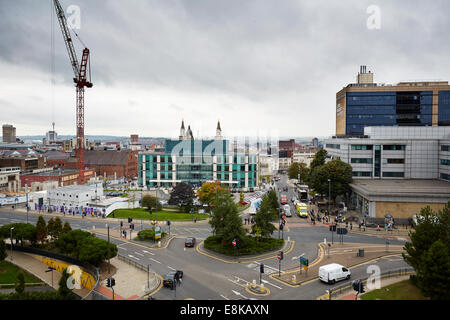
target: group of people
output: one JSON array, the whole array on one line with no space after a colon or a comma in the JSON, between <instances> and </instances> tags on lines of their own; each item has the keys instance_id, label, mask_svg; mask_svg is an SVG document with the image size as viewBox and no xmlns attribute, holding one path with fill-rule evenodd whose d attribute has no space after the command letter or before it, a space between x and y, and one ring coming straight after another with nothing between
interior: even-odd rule
<instances>
[{"instance_id":1,"label":"group of people","mask_svg":"<svg viewBox=\"0 0 450 320\"><path fill-rule=\"evenodd\" d=\"M36 203L35 206L35 211L38 211L39 213L43 212L54 213L62 213L63 215L67 215L66 214L75 216L76 214L80 214L83 218L87 216L102 218L106 218L105 212L103 209L103 211L99 209L87 207L80 208L76 207L74 208L70 208L63 206L44 205L40 206Z\"/></svg>"},{"instance_id":2,"label":"group of people","mask_svg":"<svg viewBox=\"0 0 450 320\"><path fill-rule=\"evenodd\" d=\"M244 219L244 224L254 224L255 222L254 218L252 217L247 217L245 218Z\"/></svg>"}]
</instances>

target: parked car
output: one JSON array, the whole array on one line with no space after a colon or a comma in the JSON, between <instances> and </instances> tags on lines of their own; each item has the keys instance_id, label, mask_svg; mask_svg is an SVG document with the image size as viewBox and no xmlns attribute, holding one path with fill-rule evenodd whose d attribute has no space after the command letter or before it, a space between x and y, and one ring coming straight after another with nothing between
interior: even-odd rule
<instances>
[{"instance_id":1,"label":"parked car","mask_svg":"<svg viewBox=\"0 0 450 320\"><path fill-rule=\"evenodd\" d=\"M325 265L320 267L318 273L318 275L320 280L329 284L333 284L341 280L349 279L351 275L351 273L349 269L339 264L333 263L331 264Z\"/></svg>"},{"instance_id":2,"label":"parked car","mask_svg":"<svg viewBox=\"0 0 450 320\"><path fill-rule=\"evenodd\" d=\"M175 285L175 282L177 282L181 279L183 278L183 271L179 270L175 271L171 271L166 274L163 281L163 285L164 287L168 287L172 289L174 289Z\"/></svg>"},{"instance_id":3,"label":"parked car","mask_svg":"<svg viewBox=\"0 0 450 320\"><path fill-rule=\"evenodd\" d=\"M193 237L188 237L190 238L186 238L185 243L185 247L194 247L196 242L196 239Z\"/></svg>"}]
</instances>

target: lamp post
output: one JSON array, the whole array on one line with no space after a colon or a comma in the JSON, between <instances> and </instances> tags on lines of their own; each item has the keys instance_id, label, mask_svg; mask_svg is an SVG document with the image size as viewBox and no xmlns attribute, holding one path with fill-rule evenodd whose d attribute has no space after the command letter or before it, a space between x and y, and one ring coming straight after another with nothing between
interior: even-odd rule
<instances>
[{"instance_id":1,"label":"lamp post","mask_svg":"<svg viewBox=\"0 0 450 320\"><path fill-rule=\"evenodd\" d=\"M140 202L141 212L141 230L143 230L143 223L142 216L142 212L143 200L142 202L143 198L143 193L141 189L141 198Z\"/></svg>"},{"instance_id":2,"label":"lamp post","mask_svg":"<svg viewBox=\"0 0 450 320\"><path fill-rule=\"evenodd\" d=\"M10 237L11 243L11 262L13 259L13 231L14 227L12 227L10 228L11 234L11 239Z\"/></svg>"},{"instance_id":3,"label":"lamp post","mask_svg":"<svg viewBox=\"0 0 450 320\"><path fill-rule=\"evenodd\" d=\"M26 201L27 217L27 225L28 223L28 216L29 210L28 195L28 186L26 183L25 187L26 195Z\"/></svg>"},{"instance_id":4,"label":"lamp post","mask_svg":"<svg viewBox=\"0 0 450 320\"><path fill-rule=\"evenodd\" d=\"M328 179L329 187L329 192L328 207L328 213L330 216L330 205L331 189L331 179Z\"/></svg>"},{"instance_id":5,"label":"lamp post","mask_svg":"<svg viewBox=\"0 0 450 320\"><path fill-rule=\"evenodd\" d=\"M110 256L109 251L110 241L109 226L110 225L106 224L107 229L108 243L107 251L108 257L108 276L110 273Z\"/></svg>"}]
</instances>

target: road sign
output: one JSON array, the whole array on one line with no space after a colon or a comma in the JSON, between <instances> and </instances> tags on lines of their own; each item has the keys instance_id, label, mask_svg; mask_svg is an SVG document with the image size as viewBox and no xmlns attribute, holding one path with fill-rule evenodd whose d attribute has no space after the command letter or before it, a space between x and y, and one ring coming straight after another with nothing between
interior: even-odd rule
<instances>
[{"instance_id":1,"label":"road sign","mask_svg":"<svg viewBox=\"0 0 450 320\"><path fill-rule=\"evenodd\" d=\"M160 239L161 237L161 229L158 225L155 229L155 240Z\"/></svg>"},{"instance_id":2,"label":"road sign","mask_svg":"<svg viewBox=\"0 0 450 320\"><path fill-rule=\"evenodd\" d=\"M300 258L300 264L306 267L310 266L309 265L309 262L307 258L301 257Z\"/></svg>"}]
</instances>

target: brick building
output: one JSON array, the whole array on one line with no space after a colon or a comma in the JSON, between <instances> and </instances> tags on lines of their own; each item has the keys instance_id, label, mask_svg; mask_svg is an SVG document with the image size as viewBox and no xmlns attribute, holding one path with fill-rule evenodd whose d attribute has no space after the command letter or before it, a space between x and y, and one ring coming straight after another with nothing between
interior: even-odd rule
<instances>
[{"instance_id":1,"label":"brick building","mask_svg":"<svg viewBox=\"0 0 450 320\"><path fill-rule=\"evenodd\" d=\"M21 171L26 171L44 168L45 164L44 163L44 157L32 150L0 150L0 167L19 167Z\"/></svg>"},{"instance_id":2,"label":"brick building","mask_svg":"<svg viewBox=\"0 0 450 320\"><path fill-rule=\"evenodd\" d=\"M42 190L42 188L34 188L33 185L37 183L37 184L41 184L45 182L52 181L56 181L58 184L58 186L65 186L72 185L77 183L78 174L75 169L58 169L56 170L37 173L24 174L20 175L20 184L23 186L27 185L33 188L31 190L37 189ZM84 174L86 181L95 176L94 175L94 169L87 169Z\"/></svg>"},{"instance_id":3,"label":"brick building","mask_svg":"<svg viewBox=\"0 0 450 320\"><path fill-rule=\"evenodd\" d=\"M137 177L138 169L138 160L137 153L130 150L85 150L85 167L94 169L97 176L101 176L109 178L115 178L119 179L123 177L130 179ZM66 168L76 168L76 157L72 157L67 160Z\"/></svg>"}]
</instances>

